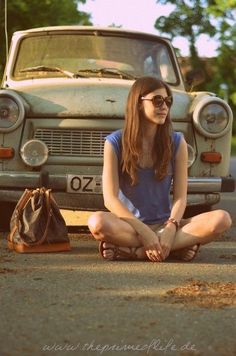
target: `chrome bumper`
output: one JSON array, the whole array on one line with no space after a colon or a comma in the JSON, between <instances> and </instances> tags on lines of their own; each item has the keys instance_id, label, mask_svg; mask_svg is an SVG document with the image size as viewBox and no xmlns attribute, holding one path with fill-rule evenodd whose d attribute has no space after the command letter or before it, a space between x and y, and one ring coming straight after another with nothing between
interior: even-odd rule
<instances>
[{"instance_id":1,"label":"chrome bumper","mask_svg":"<svg viewBox=\"0 0 236 356\"><path fill-rule=\"evenodd\" d=\"M188 193L196 194L201 193L233 192L235 189L235 182L234 178L229 176L230 177L188 177ZM2 172L0 175L0 190L7 190L12 188L15 190L21 190L27 188L34 188L39 186L40 184L41 175L40 172L14 173L6 172ZM50 174L48 178L48 187L54 190L60 192L66 192L67 188L67 174L60 175L56 174L57 175Z\"/></svg>"},{"instance_id":2,"label":"chrome bumper","mask_svg":"<svg viewBox=\"0 0 236 356\"><path fill-rule=\"evenodd\" d=\"M235 179L232 177L205 177L203 178L199 177L193 178L195 177L191 178L188 178L188 193L200 193L221 192L233 192L235 189Z\"/></svg>"}]
</instances>

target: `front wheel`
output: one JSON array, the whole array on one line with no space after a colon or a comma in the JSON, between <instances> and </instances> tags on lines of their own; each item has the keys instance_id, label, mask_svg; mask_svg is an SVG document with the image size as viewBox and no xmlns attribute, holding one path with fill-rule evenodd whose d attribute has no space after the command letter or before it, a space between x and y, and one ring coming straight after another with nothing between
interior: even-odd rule
<instances>
[{"instance_id":1,"label":"front wheel","mask_svg":"<svg viewBox=\"0 0 236 356\"><path fill-rule=\"evenodd\" d=\"M14 210L16 203L10 202L0 202L0 231L4 232L10 230L10 220Z\"/></svg>"}]
</instances>

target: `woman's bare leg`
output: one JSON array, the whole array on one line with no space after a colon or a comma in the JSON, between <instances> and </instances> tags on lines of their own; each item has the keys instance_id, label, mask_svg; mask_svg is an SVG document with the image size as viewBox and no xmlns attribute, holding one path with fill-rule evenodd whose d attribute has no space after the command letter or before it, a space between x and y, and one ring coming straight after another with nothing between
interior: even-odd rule
<instances>
[{"instance_id":1,"label":"woman's bare leg","mask_svg":"<svg viewBox=\"0 0 236 356\"><path fill-rule=\"evenodd\" d=\"M191 218L183 220L183 224L176 234L175 240L171 250L174 251L186 249L186 253L193 248L194 251L196 245L209 243L220 236L225 231L231 227L231 219L229 214L223 210L216 210L211 212L200 214ZM138 239L137 234L133 227L124 221L118 218L114 214L107 212L96 212L89 218L88 223L89 228L95 239L101 241L123 247L141 247L139 239ZM142 259L145 255L145 251L142 247L139 252ZM112 252L106 251L106 257L108 258L112 257Z\"/></svg>"},{"instance_id":2,"label":"woman's bare leg","mask_svg":"<svg viewBox=\"0 0 236 356\"><path fill-rule=\"evenodd\" d=\"M88 226L92 234L96 240L109 242L121 246L129 246L136 247L141 245L137 237L137 233L136 232L131 225L115 216L113 213L107 212L98 211L91 215L88 220Z\"/></svg>"},{"instance_id":3,"label":"woman's bare leg","mask_svg":"<svg viewBox=\"0 0 236 356\"><path fill-rule=\"evenodd\" d=\"M88 221L88 226L92 234L96 240L105 242L104 246L108 249L103 252L103 256L108 259L113 259L113 250L109 250L109 246L111 247L114 245L122 247L126 250L125 247L141 247L136 252L139 258L145 258L146 256L144 249L141 245L136 232L131 225L115 216L113 213L107 212L98 211L91 215Z\"/></svg>"},{"instance_id":4,"label":"woman's bare leg","mask_svg":"<svg viewBox=\"0 0 236 356\"><path fill-rule=\"evenodd\" d=\"M196 244L205 244L210 242L217 238L224 232L230 228L232 222L230 216L226 211L222 210L216 210L214 211L200 214L193 217L185 220L182 227L178 231L176 235L174 243L172 247L173 250L181 249L187 247L192 246Z\"/></svg>"}]
</instances>

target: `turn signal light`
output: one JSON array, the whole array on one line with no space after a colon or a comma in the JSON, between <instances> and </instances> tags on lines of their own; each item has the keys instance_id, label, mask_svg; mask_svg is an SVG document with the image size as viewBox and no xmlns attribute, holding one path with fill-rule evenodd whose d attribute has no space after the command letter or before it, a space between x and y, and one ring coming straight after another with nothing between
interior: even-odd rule
<instances>
[{"instance_id":1,"label":"turn signal light","mask_svg":"<svg viewBox=\"0 0 236 356\"><path fill-rule=\"evenodd\" d=\"M0 147L0 158L8 159L13 158L14 154L14 149L11 147Z\"/></svg>"},{"instance_id":2,"label":"turn signal light","mask_svg":"<svg viewBox=\"0 0 236 356\"><path fill-rule=\"evenodd\" d=\"M212 163L220 163L222 159L222 156L220 152L202 152L201 155L201 159L203 162Z\"/></svg>"}]
</instances>

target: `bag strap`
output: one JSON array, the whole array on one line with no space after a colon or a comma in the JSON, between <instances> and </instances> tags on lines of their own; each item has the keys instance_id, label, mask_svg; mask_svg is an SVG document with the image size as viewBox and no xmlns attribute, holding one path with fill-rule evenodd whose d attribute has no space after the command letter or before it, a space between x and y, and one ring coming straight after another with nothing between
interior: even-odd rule
<instances>
[{"instance_id":1,"label":"bag strap","mask_svg":"<svg viewBox=\"0 0 236 356\"><path fill-rule=\"evenodd\" d=\"M17 226L16 223L10 231L9 236L8 234L8 239L12 244L13 242L13 238L15 234L15 233L17 230Z\"/></svg>"},{"instance_id":2,"label":"bag strap","mask_svg":"<svg viewBox=\"0 0 236 356\"><path fill-rule=\"evenodd\" d=\"M13 238L17 229L19 232L19 223L20 215L28 202L32 195L32 190L26 189L25 190L17 204L15 208L15 210L13 214L15 214L15 223L13 227L10 231L9 236L8 238L10 242L13 242Z\"/></svg>"}]
</instances>

